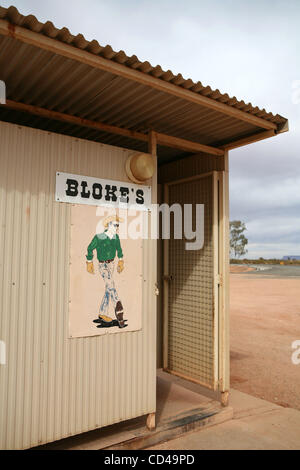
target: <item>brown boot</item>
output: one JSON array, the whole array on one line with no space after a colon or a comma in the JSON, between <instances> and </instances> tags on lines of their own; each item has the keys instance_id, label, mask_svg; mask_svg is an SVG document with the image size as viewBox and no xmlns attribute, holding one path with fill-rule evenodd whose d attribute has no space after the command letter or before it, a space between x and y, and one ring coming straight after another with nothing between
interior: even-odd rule
<instances>
[{"instance_id":1,"label":"brown boot","mask_svg":"<svg viewBox=\"0 0 300 470\"><path fill-rule=\"evenodd\" d=\"M123 317L124 313L122 303L119 301L118 301L115 309L115 313L119 326L119 328L123 328L126 326Z\"/></svg>"}]
</instances>

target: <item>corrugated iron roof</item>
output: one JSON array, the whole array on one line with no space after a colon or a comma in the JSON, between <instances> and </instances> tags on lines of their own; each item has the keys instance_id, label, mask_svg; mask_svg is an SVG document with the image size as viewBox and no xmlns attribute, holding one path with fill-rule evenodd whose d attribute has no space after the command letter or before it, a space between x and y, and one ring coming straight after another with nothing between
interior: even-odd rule
<instances>
[{"instance_id":1,"label":"corrugated iron roof","mask_svg":"<svg viewBox=\"0 0 300 470\"><path fill-rule=\"evenodd\" d=\"M0 79L6 81L7 99L42 108L147 134L151 130L202 144L216 147L258 134L263 130L259 123L247 122L234 113L228 114L185 98L151 86L97 67L61 54L57 51L40 47L39 42L29 43L23 42L13 35L0 35ZM128 57L123 51L114 52L110 46L101 47L96 41L87 42L82 35L74 36L66 28L58 29L50 22L41 23L32 15L22 16L15 7L5 8L0 7L0 19L5 20L11 24L62 42L124 66L141 72L164 82L169 82L194 94L204 96L235 109L260 118L280 128L288 121L284 118L265 111L212 89L189 79L185 80L180 74L175 76L171 71L164 72L160 66L153 67L149 62L140 62L136 56ZM99 131L36 116L0 107L0 120L65 134L141 151L147 151L147 144L134 139ZM163 146L158 146L158 155L160 163L186 156L185 152Z\"/></svg>"},{"instance_id":2,"label":"corrugated iron roof","mask_svg":"<svg viewBox=\"0 0 300 470\"><path fill-rule=\"evenodd\" d=\"M231 97L227 94L222 94L218 89L214 91L211 87L202 85L201 81L195 82L191 79L186 79L180 74L174 75L170 70L164 71L160 65L153 66L147 61L141 62L136 55L129 57L123 50L115 52L110 45L101 46L97 40L87 41L81 33L75 36L70 33L69 29L65 27L61 29L56 28L50 20L45 23L40 23L34 15L23 16L14 6L7 8L0 7L0 19L8 20L11 24L25 28L48 37L73 46L77 48L113 61L171 83L228 105L266 120L276 123L284 122L287 120L278 114L274 115L272 113L254 106L250 103L246 103L242 100L238 100L235 96Z\"/></svg>"}]
</instances>

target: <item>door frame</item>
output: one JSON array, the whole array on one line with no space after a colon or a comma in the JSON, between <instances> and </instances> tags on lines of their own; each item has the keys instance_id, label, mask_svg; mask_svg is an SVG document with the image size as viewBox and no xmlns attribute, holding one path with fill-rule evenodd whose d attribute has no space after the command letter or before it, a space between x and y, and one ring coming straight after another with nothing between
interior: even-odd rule
<instances>
[{"instance_id":1,"label":"door frame","mask_svg":"<svg viewBox=\"0 0 300 470\"><path fill-rule=\"evenodd\" d=\"M184 178L163 184L163 202L169 204L169 187L175 185L200 180L205 177L212 176L213 206L213 236L214 252L213 256L214 284L214 323L213 344L214 356L213 373L214 383L210 386L195 379L187 377L182 374L172 371L168 369L168 319L169 313L168 309L169 279L169 239L163 240L163 307L162 311L163 317L163 370L167 372L215 391L224 391L224 386L226 386L226 380L224 380L224 363L226 363L226 354L227 350L224 341L224 330L226 323L223 317L227 315L226 304L226 299L227 295L225 282L226 260L226 245L225 241L226 227L226 222L225 218L226 212L225 172L221 171L212 171L201 174L198 174L191 177Z\"/></svg>"}]
</instances>

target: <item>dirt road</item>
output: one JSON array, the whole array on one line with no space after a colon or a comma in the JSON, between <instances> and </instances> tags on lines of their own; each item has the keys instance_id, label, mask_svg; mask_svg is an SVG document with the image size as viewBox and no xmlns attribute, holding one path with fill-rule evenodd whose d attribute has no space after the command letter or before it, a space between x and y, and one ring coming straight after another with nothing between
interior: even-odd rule
<instances>
[{"instance_id":1,"label":"dirt road","mask_svg":"<svg viewBox=\"0 0 300 470\"><path fill-rule=\"evenodd\" d=\"M300 340L300 278L270 278L250 273L231 275L231 387L257 397L262 398L280 405L300 409L300 365L294 365L291 359L293 351L291 345L296 340Z\"/></svg>"}]
</instances>

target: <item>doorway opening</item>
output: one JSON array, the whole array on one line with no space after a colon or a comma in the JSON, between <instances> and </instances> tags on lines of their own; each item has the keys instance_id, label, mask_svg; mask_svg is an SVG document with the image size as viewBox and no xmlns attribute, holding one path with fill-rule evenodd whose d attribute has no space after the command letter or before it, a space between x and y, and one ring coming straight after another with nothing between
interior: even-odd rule
<instances>
[{"instance_id":1,"label":"doorway opening","mask_svg":"<svg viewBox=\"0 0 300 470\"><path fill-rule=\"evenodd\" d=\"M223 316L225 311L223 282L224 264L224 171L203 171L198 174L165 182L159 177L158 194L158 204L168 204L170 211L170 239L159 239L157 250L157 274L159 295L157 299L157 362L158 376L162 371L184 382L188 388L195 385L198 391L221 401L224 390L224 364L226 351L223 346L224 330L225 324ZM202 205L204 209L203 225L204 237L203 246L199 249L186 249L186 244L192 240L187 239L183 215L182 220L182 238L177 238L174 233L174 213L171 207L178 203L184 211L185 205L192 205L192 228L194 232L198 229L196 205ZM160 221L160 229L164 222Z\"/></svg>"}]
</instances>

